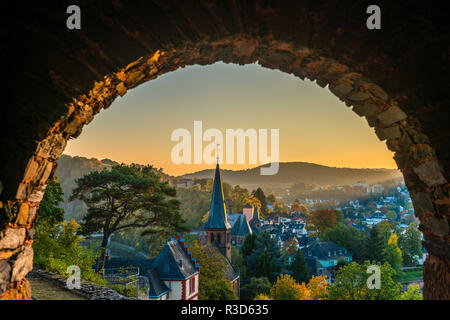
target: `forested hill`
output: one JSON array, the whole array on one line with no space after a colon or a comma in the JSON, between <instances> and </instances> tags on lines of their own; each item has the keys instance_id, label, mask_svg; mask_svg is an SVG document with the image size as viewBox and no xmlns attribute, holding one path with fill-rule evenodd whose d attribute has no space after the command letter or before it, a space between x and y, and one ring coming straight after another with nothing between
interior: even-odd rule
<instances>
[{"instance_id":1,"label":"forested hill","mask_svg":"<svg viewBox=\"0 0 450 320\"><path fill-rule=\"evenodd\" d=\"M223 181L233 185L258 184L263 185L269 183L297 183L302 182L308 184L340 186L341 185L348 185L360 181L365 181L370 184L381 182L401 177L400 171L391 169L359 169L330 167L311 163L299 162L287 162L279 164L279 172L275 175L260 175L260 167L244 170L235 171L229 170L221 170L221 173ZM193 173L184 175L183 178L213 178L214 174L214 169L200 171Z\"/></svg>"}]
</instances>

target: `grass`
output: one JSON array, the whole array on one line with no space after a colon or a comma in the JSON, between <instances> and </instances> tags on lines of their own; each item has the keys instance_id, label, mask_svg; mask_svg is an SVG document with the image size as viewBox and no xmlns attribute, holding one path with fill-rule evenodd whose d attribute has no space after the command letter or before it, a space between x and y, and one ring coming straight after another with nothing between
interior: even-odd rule
<instances>
[{"instance_id":1,"label":"grass","mask_svg":"<svg viewBox=\"0 0 450 320\"><path fill-rule=\"evenodd\" d=\"M80 296L62 288L48 281L43 280L34 278L28 278L30 283L32 292L32 296L39 300L88 300Z\"/></svg>"},{"instance_id":2,"label":"grass","mask_svg":"<svg viewBox=\"0 0 450 320\"><path fill-rule=\"evenodd\" d=\"M402 270L402 273L399 280L401 282L408 282L419 281L423 279L422 273L423 271L422 267L417 267L415 268Z\"/></svg>"}]
</instances>

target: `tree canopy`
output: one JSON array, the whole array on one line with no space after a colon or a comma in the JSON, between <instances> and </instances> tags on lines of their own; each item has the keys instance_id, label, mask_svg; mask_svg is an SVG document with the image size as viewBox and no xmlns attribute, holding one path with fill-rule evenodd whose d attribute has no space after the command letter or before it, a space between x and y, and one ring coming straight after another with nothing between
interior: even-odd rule
<instances>
[{"instance_id":1,"label":"tree canopy","mask_svg":"<svg viewBox=\"0 0 450 320\"><path fill-rule=\"evenodd\" d=\"M81 233L85 235L100 231L104 234L101 246L103 252L100 260L99 269L103 268L105 252L109 237L115 232L136 228L143 229L143 234L167 234L187 230L183 225L184 221L179 212L179 201L175 199L176 193L175 189L166 182L161 181L160 175L150 166L126 165L117 165L108 170L92 172L76 180L77 187L72 192L71 200L76 199L84 201L88 208L88 212L84 217L81 226Z\"/></svg>"}]
</instances>

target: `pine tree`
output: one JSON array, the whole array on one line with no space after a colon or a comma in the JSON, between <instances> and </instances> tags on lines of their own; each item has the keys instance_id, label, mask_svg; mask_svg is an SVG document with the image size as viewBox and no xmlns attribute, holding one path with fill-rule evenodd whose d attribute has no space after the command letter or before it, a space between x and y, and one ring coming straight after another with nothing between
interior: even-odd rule
<instances>
[{"instance_id":1,"label":"pine tree","mask_svg":"<svg viewBox=\"0 0 450 320\"><path fill-rule=\"evenodd\" d=\"M255 241L255 245L251 255L247 259L247 265L248 275L253 276L255 272L257 263L261 264L260 258L266 250L267 255L270 259L270 263L267 264L271 266L269 270L265 270L264 274L260 275L268 278L272 282L274 282L279 274L281 274L284 269L285 264L280 251L274 239L271 238L269 233L263 232L257 236Z\"/></svg>"},{"instance_id":2,"label":"pine tree","mask_svg":"<svg viewBox=\"0 0 450 320\"><path fill-rule=\"evenodd\" d=\"M261 210L264 217L268 216L267 215L267 203L265 195L263 191L259 186L256 191L253 192L253 195L260 201L261 205Z\"/></svg>"},{"instance_id":3,"label":"pine tree","mask_svg":"<svg viewBox=\"0 0 450 320\"><path fill-rule=\"evenodd\" d=\"M369 261L375 260L375 261L383 263L385 260L385 248L383 236L379 233L378 229L374 226L375 227L372 227L370 231L370 235L367 241L367 246L366 244L367 249L366 256L367 254L366 260L371 260Z\"/></svg>"},{"instance_id":4,"label":"pine tree","mask_svg":"<svg viewBox=\"0 0 450 320\"><path fill-rule=\"evenodd\" d=\"M292 275L295 280L299 283L307 282L309 278L309 275L310 271L307 265L304 257L301 251L299 250L298 249L294 256L291 264L288 269L292 272Z\"/></svg>"}]
</instances>

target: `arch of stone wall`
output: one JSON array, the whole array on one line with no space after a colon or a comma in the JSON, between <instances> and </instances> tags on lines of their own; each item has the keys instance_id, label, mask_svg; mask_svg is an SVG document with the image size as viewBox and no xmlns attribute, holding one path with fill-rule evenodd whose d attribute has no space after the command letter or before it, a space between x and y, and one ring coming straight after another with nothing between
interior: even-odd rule
<instances>
[{"instance_id":1,"label":"arch of stone wall","mask_svg":"<svg viewBox=\"0 0 450 320\"><path fill-rule=\"evenodd\" d=\"M277 69L303 79L310 79L322 87L326 87L356 113L366 118L369 126L374 128L379 139L386 142L388 148L395 153L395 160L404 177L412 198L416 214L421 223L420 228L425 238L424 245L429 253L424 269L424 297L429 299L438 298L450 299L448 289L450 285L449 218L448 184L441 165L428 137L423 133L417 121L399 107L394 97L390 97L381 87L363 75L332 59L323 57L320 51L270 38L260 38L237 35L225 39L195 43L187 42L176 47L167 47L142 57L115 72L104 76L103 80L95 83L92 89L68 103L68 112L53 125L44 139L40 141L34 154L29 160L18 188L15 199L8 201L0 202L0 208L6 213L7 227L0 234L0 298L30 298L30 288L25 276L32 268L34 223L47 182L56 169L56 160L62 155L68 139L79 137L83 127L91 122L96 114L110 106L116 97L125 95L130 89L180 67L196 64L205 65L221 61L242 65L257 62L264 67Z\"/></svg>"}]
</instances>

